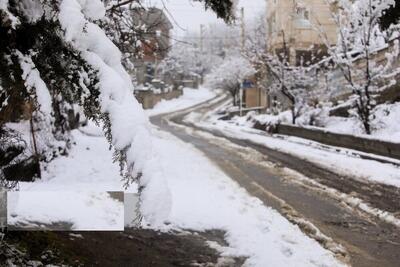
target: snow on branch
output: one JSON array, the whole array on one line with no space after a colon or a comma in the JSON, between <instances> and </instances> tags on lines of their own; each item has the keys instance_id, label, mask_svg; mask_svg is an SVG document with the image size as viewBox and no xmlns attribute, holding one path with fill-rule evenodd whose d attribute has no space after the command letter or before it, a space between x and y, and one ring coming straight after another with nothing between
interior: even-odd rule
<instances>
[{"instance_id":1,"label":"snow on branch","mask_svg":"<svg viewBox=\"0 0 400 267\"><path fill-rule=\"evenodd\" d=\"M16 53L19 59L20 64L22 71L22 77L25 82L25 85L33 96L35 96L38 104L38 108L42 113L49 118L52 111L52 102L50 94L48 89L46 85L42 79L39 72L36 68L30 56L24 55L18 51Z\"/></svg>"},{"instance_id":2,"label":"snow on branch","mask_svg":"<svg viewBox=\"0 0 400 267\"><path fill-rule=\"evenodd\" d=\"M122 165L126 179L130 182L137 180L142 191L142 213L147 220L152 223L161 223L168 215L171 203L169 192L157 159L152 150L151 134L149 128L149 122L140 105L133 95L133 86L129 76L121 64L121 53L105 34L103 30L88 19L99 18L105 14L105 8L99 0L82 1L74 0L63 0L60 5L59 21L65 32L64 39L80 52L89 65L98 72L100 95L100 105L101 111L106 117L105 124L109 124L110 141L124 162Z\"/></svg>"}]
</instances>

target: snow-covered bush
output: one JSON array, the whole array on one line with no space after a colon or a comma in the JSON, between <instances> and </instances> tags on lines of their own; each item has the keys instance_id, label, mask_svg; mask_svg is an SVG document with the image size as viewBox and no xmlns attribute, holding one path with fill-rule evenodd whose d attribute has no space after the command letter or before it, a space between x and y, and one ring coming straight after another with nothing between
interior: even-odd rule
<instances>
[{"instance_id":1,"label":"snow-covered bush","mask_svg":"<svg viewBox=\"0 0 400 267\"><path fill-rule=\"evenodd\" d=\"M282 123L290 123L292 120L290 111L282 112L276 115L268 114L259 114L253 111L248 113L244 116L240 117L241 116L236 116L231 119L231 122L235 124L240 126L249 127L273 133L275 132L277 126Z\"/></svg>"}]
</instances>

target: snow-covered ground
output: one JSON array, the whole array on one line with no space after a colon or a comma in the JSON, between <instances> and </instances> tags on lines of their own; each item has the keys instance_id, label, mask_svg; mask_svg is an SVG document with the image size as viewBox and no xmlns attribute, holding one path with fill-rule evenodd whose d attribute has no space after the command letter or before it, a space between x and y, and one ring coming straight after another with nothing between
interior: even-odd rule
<instances>
[{"instance_id":1,"label":"snow-covered ground","mask_svg":"<svg viewBox=\"0 0 400 267\"><path fill-rule=\"evenodd\" d=\"M224 256L242 256L249 257L245 263L249 266L336 266L342 265L334 257L332 252L323 249L319 243L303 234L299 228L289 222L276 211L263 205L261 201L251 196L190 144L184 143L168 133L153 128L153 151L158 154L162 170L170 188L172 199L172 208L168 220L170 224L157 228L162 230L175 229L188 229L197 230L220 229L226 231L227 248L210 241L210 246L220 249ZM58 221L67 220L71 221L79 228L84 229L88 222L100 225L114 220L118 217L114 199L109 201L104 198L94 207L93 200L100 197L92 192L123 190L118 165L112 162L112 152L108 150L108 145L100 130L94 124L73 133L76 144L68 157L61 157L50 163L44 171L43 179L33 183L21 183L20 188L24 193L19 200L21 214L13 218L22 222L26 220ZM196 97L191 96L190 104L187 97L174 100L175 104L162 108L162 112L184 108L209 98L214 94L202 92ZM70 207L74 205L81 206L82 202L88 204L80 208L81 216L75 217L64 210L49 212L50 208L67 203ZM41 214L28 209L33 205L40 207ZM42 191L52 192L45 196L35 199ZM89 210L95 208L95 213ZM68 194L62 193L70 190Z\"/></svg>"},{"instance_id":2,"label":"snow-covered ground","mask_svg":"<svg viewBox=\"0 0 400 267\"><path fill-rule=\"evenodd\" d=\"M49 224L63 222L70 223L73 230L124 230L124 207L123 203L112 198L107 192L124 191L119 173L119 167L117 163L113 163L112 152L108 150L109 146L100 128L91 124L79 130L75 130L71 133L76 144L72 148L67 157L59 157L46 166L42 171L42 178L32 183L23 182L19 183L19 191L8 192L8 225L19 225L23 224L27 226L36 227L41 224ZM137 192L136 186L132 186L128 191Z\"/></svg>"},{"instance_id":3,"label":"snow-covered ground","mask_svg":"<svg viewBox=\"0 0 400 267\"><path fill-rule=\"evenodd\" d=\"M330 170L345 175L350 175L358 179L387 184L400 187L400 168L396 165L378 162L378 161L363 159L352 155L351 150L342 149L340 153L333 149L323 149L315 142L299 138L278 136L269 136L264 132L249 128L244 125L240 125L226 121L219 120L215 117L212 117L207 120L203 120L204 116L200 114L191 113L185 120L208 129L216 130L223 133L228 137L232 137L242 139L280 151L294 155L300 158L305 159ZM400 163L394 159L393 162Z\"/></svg>"},{"instance_id":4,"label":"snow-covered ground","mask_svg":"<svg viewBox=\"0 0 400 267\"><path fill-rule=\"evenodd\" d=\"M208 100L213 98L216 94L215 92L207 88L201 87L199 89L185 88L183 90L183 95L178 98L170 100L163 100L159 103L152 109L146 110L147 115L152 116L170 112L187 108Z\"/></svg>"}]
</instances>

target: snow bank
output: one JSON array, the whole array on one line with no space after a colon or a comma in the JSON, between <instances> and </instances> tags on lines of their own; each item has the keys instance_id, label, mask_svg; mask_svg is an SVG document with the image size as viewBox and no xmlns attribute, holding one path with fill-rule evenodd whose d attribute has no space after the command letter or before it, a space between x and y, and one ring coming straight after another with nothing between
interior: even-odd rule
<instances>
[{"instance_id":1,"label":"snow bank","mask_svg":"<svg viewBox=\"0 0 400 267\"><path fill-rule=\"evenodd\" d=\"M121 64L121 53L118 49L98 26L89 20L94 19L101 19L105 13L104 5L98 0L63 0L60 5L59 20L65 32L65 40L82 53L83 58L99 73L100 103L102 112L110 117L111 125L112 143L115 149L125 154L127 163L126 170L133 176L141 176L140 186L145 188L142 193L142 213L148 221L155 224L161 223L167 217L171 204L167 184L163 177L163 173L159 166L157 158L153 152L148 120L141 107L133 95L133 86L129 76Z\"/></svg>"},{"instance_id":2,"label":"snow bank","mask_svg":"<svg viewBox=\"0 0 400 267\"><path fill-rule=\"evenodd\" d=\"M346 176L350 174L358 179L387 184L393 186L400 187L400 168L395 165L383 163L377 161L364 159L352 156L351 154L339 153L334 149L330 150L324 150L312 145L314 142L307 140L304 142L298 142L299 138L290 137L284 138L278 138L267 135L254 129L250 129L246 127L240 126L224 121L220 121L214 118L209 121L189 121L205 128L216 130L222 133L226 136L245 140L268 147L272 149L284 152L312 162L324 168L331 170L336 173L340 173Z\"/></svg>"},{"instance_id":3,"label":"snow bank","mask_svg":"<svg viewBox=\"0 0 400 267\"><path fill-rule=\"evenodd\" d=\"M370 138L392 142L400 143L400 101L392 104L382 104L377 106L372 110L371 129L371 135L366 135L365 132L364 127L359 119L353 116L347 117L327 116L327 109L312 109L298 117L296 121L296 125L308 127L309 126L310 120L310 112L315 114L313 127L337 133L348 134L366 138ZM256 122L257 122L263 125L272 125L280 123L286 123L291 124L291 112L288 110L275 115L269 114L261 114L249 113L245 116L241 117L235 117L231 119L232 123L240 126L253 127Z\"/></svg>"},{"instance_id":4,"label":"snow bank","mask_svg":"<svg viewBox=\"0 0 400 267\"><path fill-rule=\"evenodd\" d=\"M280 113L276 115L268 114L258 114L255 112L250 112L245 115L247 116L241 116L243 117L237 116L233 117L231 120L232 123L237 125L244 126L252 128L256 123L263 125L272 125L270 126L276 125L280 123L290 123L292 120L292 116L290 111L286 111Z\"/></svg>"}]
</instances>

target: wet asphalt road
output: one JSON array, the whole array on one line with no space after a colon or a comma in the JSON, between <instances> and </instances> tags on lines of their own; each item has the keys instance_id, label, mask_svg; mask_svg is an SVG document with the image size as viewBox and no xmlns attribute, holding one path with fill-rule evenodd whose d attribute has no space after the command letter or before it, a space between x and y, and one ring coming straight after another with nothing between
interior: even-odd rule
<instances>
[{"instance_id":1,"label":"wet asphalt road","mask_svg":"<svg viewBox=\"0 0 400 267\"><path fill-rule=\"evenodd\" d=\"M326 248L334 252L337 257L353 266L368 267L400 266L400 229L392 225L377 219L365 216L346 207L337 200L320 190L316 190L310 186L299 183L282 167L287 166L325 185L347 193L350 189L359 196L365 194L364 200L390 211L399 211L395 203L400 203L399 192L394 192L392 188L380 187L376 185L372 187L361 186L356 182L322 170L300 159L271 150L263 147L250 144L245 141L228 138L211 138L199 133L198 129L177 127L169 124L168 120L181 125L186 124L181 120L190 111L152 117L151 121L161 129L171 133L184 141L192 144L214 162L228 175L242 186L252 195L257 197L267 205L274 208L291 221L299 225L303 232L316 239ZM211 105L199 105L195 112L206 112L220 105L222 101ZM317 234L317 230L304 221L311 223L319 229L325 237ZM222 134L213 132L214 137ZM383 194L389 196L379 198Z\"/></svg>"}]
</instances>

